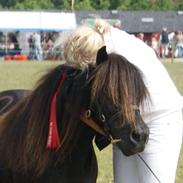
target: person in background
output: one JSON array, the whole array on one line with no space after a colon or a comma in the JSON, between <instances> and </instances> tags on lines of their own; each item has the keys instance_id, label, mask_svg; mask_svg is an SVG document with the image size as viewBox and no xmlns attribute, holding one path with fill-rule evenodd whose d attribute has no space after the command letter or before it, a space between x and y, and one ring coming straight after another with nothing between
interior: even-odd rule
<instances>
[{"instance_id":1,"label":"person in background","mask_svg":"<svg viewBox=\"0 0 183 183\"><path fill-rule=\"evenodd\" d=\"M152 36L151 39L151 46L155 52L158 58L160 57L159 51L160 49L160 45L158 39L154 36Z\"/></svg>"},{"instance_id":2,"label":"person in background","mask_svg":"<svg viewBox=\"0 0 183 183\"><path fill-rule=\"evenodd\" d=\"M180 30L176 32L175 37L175 44L176 46L175 47L177 55L177 58L183 58L183 35L182 30L181 32Z\"/></svg>"},{"instance_id":3,"label":"person in background","mask_svg":"<svg viewBox=\"0 0 183 183\"><path fill-rule=\"evenodd\" d=\"M14 44L13 53L14 51L13 55L20 55L21 53L21 51L17 37L18 37L19 33L20 32L18 32L10 34L10 41Z\"/></svg>"},{"instance_id":4,"label":"person in background","mask_svg":"<svg viewBox=\"0 0 183 183\"><path fill-rule=\"evenodd\" d=\"M118 19L114 22L113 27L120 29L122 29L122 24L120 20Z\"/></svg>"},{"instance_id":5,"label":"person in background","mask_svg":"<svg viewBox=\"0 0 183 183\"><path fill-rule=\"evenodd\" d=\"M53 59L52 55L52 51L54 44L51 38L52 37L48 37L48 39L44 39L42 43L42 51L43 55L42 53L43 60L46 60Z\"/></svg>"},{"instance_id":6,"label":"person in background","mask_svg":"<svg viewBox=\"0 0 183 183\"><path fill-rule=\"evenodd\" d=\"M163 27L162 30L160 37L161 44L162 50L162 58L165 58L168 54L168 45L169 47L168 43L169 45L169 40L167 28L165 27Z\"/></svg>"},{"instance_id":7,"label":"person in background","mask_svg":"<svg viewBox=\"0 0 183 183\"><path fill-rule=\"evenodd\" d=\"M97 50L104 45L106 45L108 53L115 52L125 57L142 71L143 77L150 94L151 101L144 101L144 105L140 106L140 112L150 131L149 141L146 145L145 150L138 155L134 155L127 157L121 153L117 146L113 146L114 179L114 183L154 183L158 182L165 183L174 183L175 179L177 165L181 147L182 141L183 122L182 117L183 100L168 73L162 64L158 59L153 49L143 42L134 36L111 26L104 20L98 19L94 27L82 26L77 28L68 38L64 47L64 56L68 62L76 67L81 67L79 68L87 67L87 65L95 62Z\"/></svg>"},{"instance_id":8,"label":"person in background","mask_svg":"<svg viewBox=\"0 0 183 183\"><path fill-rule=\"evenodd\" d=\"M143 41L144 41L144 33L140 32L141 33L138 33L136 37Z\"/></svg>"},{"instance_id":9,"label":"person in background","mask_svg":"<svg viewBox=\"0 0 183 183\"><path fill-rule=\"evenodd\" d=\"M29 48L29 52L28 56L30 60L36 60L37 59L36 54L35 39L34 34L30 34L30 36L29 36L27 41L28 41Z\"/></svg>"},{"instance_id":10,"label":"person in background","mask_svg":"<svg viewBox=\"0 0 183 183\"><path fill-rule=\"evenodd\" d=\"M176 45L175 40L175 33L176 32L173 31L169 32L168 36L169 38L169 57L171 57L172 59L173 62L173 59L175 56L175 49Z\"/></svg>"},{"instance_id":11,"label":"person in background","mask_svg":"<svg viewBox=\"0 0 183 183\"><path fill-rule=\"evenodd\" d=\"M34 35L35 43L35 48L36 60L41 61L43 60L42 52L41 41L41 37L40 33L36 32L34 32L33 35Z\"/></svg>"}]
</instances>

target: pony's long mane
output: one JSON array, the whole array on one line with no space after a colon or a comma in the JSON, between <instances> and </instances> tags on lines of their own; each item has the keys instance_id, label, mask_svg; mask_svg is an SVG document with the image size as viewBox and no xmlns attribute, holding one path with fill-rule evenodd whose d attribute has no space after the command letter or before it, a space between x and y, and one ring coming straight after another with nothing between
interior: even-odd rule
<instances>
[{"instance_id":1,"label":"pony's long mane","mask_svg":"<svg viewBox=\"0 0 183 183\"><path fill-rule=\"evenodd\" d=\"M16 106L9 112L0 118L0 165L4 166L16 172L33 174L35 176L40 176L46 169L48 167L54 163L63 162L72 153L80 134L80 118L81 114L88 106L91 98L93 101L104 96L108 96L112 101L121 112L125 121L129 121L133 125L135 122L135 115L131 105L139 105L147 95L147 91L140 72L135 66L127 61L124 57L113 54L110 54L107 62L104 62L96 67L95 72L91 71L90 67L85 70L80 70L76 68L65 65L58 66L43 77L41 79L35 89ZM50 106L54 95L57 90L58 92L56 112L57 122L61 144L60 148L55 151L47 149L46 148L49 126ZM60 88L58 87L64 72L67 76Z\"/></svg>"},{"instance_id":2,"label":"pony's long mane","mask_svg":"<svg viewBox=\"0 0 183 183\"><path fill-rule=\"evenodd\" d=\"M113 53L108 55L108 61L104 62L98 66L94 79L94 81L92 89L92 99L101 98L103 94L103 96L107 96L112 99L112 102L118 109L122 113L123 119L120 123L124 124L124 122L129 122L133 127L135 124L135 111L133 107L135 105L139 107L143 102L145 98L149 96L148 92L143 80L143 76L141 72L136 66L131 63L124 57L120 55L114 54Z\"/></svg>"},{"instance_id":3,"label":"pony's long mane","mask_svg":"<svg viewBox=\"0 0 183 183\"><path fill-rule=\"evenodd\" d=\"M81 108L84 108L88 101L88 92L84 91L82 86L84 85L86 78L84 71L67 66L61 65L63 66L58 66L43 77L42 77L37 86L30 95L26 97L14 108L8 113L1 117L0 122L0 164L2 164L6 167L16 172L26 173L27 172L31 173L35 176L41 175L44 171L52 162L62 162L71 152L74 147L76 141L79 134L78 122L80 118ZM50 105L54 94L58 87L60 79L64 72L67 72L67 77L64 82L62 87L59 92L57 106L57 117L60 139L61 137L61 147L55 151L46 149L46 144L48 135L49 125ZM86 92L87 96L84 96Z\"/></svg>"}]
</instances>

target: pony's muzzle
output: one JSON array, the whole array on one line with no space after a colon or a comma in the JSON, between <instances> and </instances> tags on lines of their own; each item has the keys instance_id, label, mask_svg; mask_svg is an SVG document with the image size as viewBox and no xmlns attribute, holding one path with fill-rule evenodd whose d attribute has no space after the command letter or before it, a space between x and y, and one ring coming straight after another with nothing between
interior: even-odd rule
<instances>
[{"instance_id":1,"label":"pony's muzzle","mask_svg":"<svg viewBox=\"0 0 183 183\"><path fill-rule=\"evenodd\" d=\"M131 142L135 145L138 146L140 145L138 144L146 144L148 140L149 134L149 132L148 127L145 131L143 130L138 131L135 129L131 130L130 137Z\"/></svg>"}]
</instances>

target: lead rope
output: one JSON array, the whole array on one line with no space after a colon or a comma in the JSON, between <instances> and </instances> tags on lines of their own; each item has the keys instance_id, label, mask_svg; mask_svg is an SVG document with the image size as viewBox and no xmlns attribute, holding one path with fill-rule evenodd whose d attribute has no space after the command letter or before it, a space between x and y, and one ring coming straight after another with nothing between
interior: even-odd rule
<instances>
[{"instance_id":1,"label":"lead rope","mask_svg":"<svg viewBox=\"0 0 183 183\"><path fill-rule=\"evenodd\" d=\"M159 179L150 167L138 152L137 154L138 156L146 166L156 179L159 183L161 183L161 181Z\"/></svg>"}]
</instances>

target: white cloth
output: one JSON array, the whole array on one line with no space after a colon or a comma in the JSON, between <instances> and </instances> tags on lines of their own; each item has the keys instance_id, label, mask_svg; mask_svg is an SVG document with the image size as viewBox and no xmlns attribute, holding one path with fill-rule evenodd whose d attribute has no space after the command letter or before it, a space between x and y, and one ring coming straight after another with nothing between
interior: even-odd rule
<instances>
[{"instance_id":1,"label":"white cloth","mask_svg":"<svg viewBox=\"0 0 183 183\"><path fill-rule=\"evenodd\" d=\"M154 173L157 176L161 183L174 183L175 178L178 159L181 146L183 126L182 117L181 111L177 111L170 114L158 120L148 123L150 129L150 133L149 140L144 151L141 153L139 153ZM117 183L159 183L155 177L140 158L136 155L128 157L123 155L121 151L116 147L114 146L113 150L114 170L114 182Z\"/></svg>"},{"instance_id":2,"label":"white cloth","mask_svg":"<svg viewBox=\"0 0 183 183\"><path fill-rule=\"evenodd\" d=\"M145 83L149 91L151 98L151 103L145 103L144 111L142 111L143 119L147 122L152 121L174 111L183 107L183 99L177 90L168 73L162 64L158 59L153 49L141 40L137 38L133 35L131 35L121 30L111 27L111 33L105 36L104 39L108 50L113 51L123 56L136 66L142 71L144 78Z\"/></svg>"},{"instance_id":3,"label":"white cloth","mask_svg":"<svg viewBox=\"0 0 183 183\"><path fill-rule=\"evenodd\" d=\"M168 73L162 64L158 59L153 49L147 45L142 41L134 36L115 28L111 27L111 32L104 37L107 48L106 50L115 52L127 58L132 63L140 69L143 75L143 78L151 97L151 102L144 101L144 109L141 108L141 113L144 120L148 125L150 132L150 138L143 153L141 154L145 161L150 166L161 181L161 183L174 183L174 180L176 172L177 163L181 147L183 122L182 117L183 99L175 86ZM157 183L157 181L141 160L136 155L129 157L125 157L118 148L114 147L114 173L115 183Z\"/></svg>"}]
</instances>

